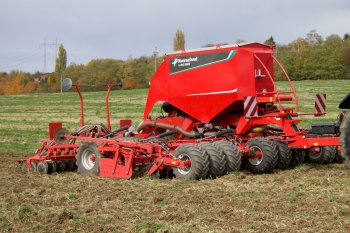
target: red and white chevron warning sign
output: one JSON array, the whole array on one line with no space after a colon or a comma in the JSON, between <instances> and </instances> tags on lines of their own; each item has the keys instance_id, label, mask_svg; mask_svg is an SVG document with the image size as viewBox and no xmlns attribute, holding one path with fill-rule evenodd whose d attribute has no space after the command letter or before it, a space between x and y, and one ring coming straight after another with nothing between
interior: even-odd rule
<instances>
[{"instance_id":1,"label":"red and white chevron warning sign","mask_svg":"<svg viewBox=\"0 0 350 233\"><path fill-rule=\"evenodd\" d=\"M317 115L318 114L322 114L326 113L326 94L316 94L315 103L315 107Z\"/></svg>"},{"instance_id":2,"label":"red and white chevron warning sign","mask_svg":"<svg viewBox=\"0 0 350 233\"><path fill-rule=\"evenodd\" d=\"M258 111L257 100L255 96L248 96L244 98L244 114L246 118L255 117L259 116L258 115Z\"/></svg>"}]
</instances>

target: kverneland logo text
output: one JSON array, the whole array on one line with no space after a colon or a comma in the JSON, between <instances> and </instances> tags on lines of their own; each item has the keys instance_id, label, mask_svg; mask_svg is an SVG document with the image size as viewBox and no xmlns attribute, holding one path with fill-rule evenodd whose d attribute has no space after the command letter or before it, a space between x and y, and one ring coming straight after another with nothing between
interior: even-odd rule
<instances>
[{"instance_id":1,"label":"kverneland logo text","mask_svg":"<svg viewBox=\"0 0 350 233\"><path fill-rule=\"evenodd\" d=\"M184 59L177 58L176 57L172 63L174 66L175 68L176 64L181 64L185 63L196 62L198 61L198 57L192 57Z\"/></svg>"}]
</instances>

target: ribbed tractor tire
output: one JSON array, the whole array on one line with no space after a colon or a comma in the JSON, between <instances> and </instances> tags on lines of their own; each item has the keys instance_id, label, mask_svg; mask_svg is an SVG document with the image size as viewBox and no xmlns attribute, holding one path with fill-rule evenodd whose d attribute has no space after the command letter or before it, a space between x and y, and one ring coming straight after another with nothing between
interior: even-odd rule
<instances>
[{"instance_id":1,"label":"ribbed tractor tire","mask_svg":"<svg viewBox=\"0 0 350 233\"><path fill-rule=\"evenodd\" d=\"M273 140L275 141L271 141L276 145L278 152L278 159L276 164L276 168L283 170L287 169L290 165L292 158L292 152L287 143L284 142L279 140Z\"/></svg>"},{"instance_id":2,"label":"ribbed tractor tire","mask_svg":"<svg viewBox=\"0 0 350 233\"><path fill-rule=\"evenodd\" d=\"M337 154L337 147L335 146L327 146L323 149L325 150L324 154L325 152L325 157L327 158L327 162L326 162L327 164L332 163L333 163L334 160Z\"/></svg>"},{"instance_id":3,"label":"ribbed tractor tire","mask_svg":"<svg viewBox=\"0 0 350 233\"><path fill-rule=\"evenodd\" d=\"M93 175L99 175L100 171L100 158L102 157L99 151L98 150L97 145L91 142L82 142L78 150L76 157L77 164L78 168L77 171L82 174Z\"/></svg>"},{"instance_id":4,"label":"ribbed tractor tire","mask_svg":"<svg viewBox=\"0 0 350 233\"><path fill-rule=\"evenodd\" d=\"M291 150L292 152L292 158L290 163L290 167L294 168L295 167L301 164L305 161L305 156L306 154L304 150L298 149L293 149Z\"/></svg>"},{"instance_id":5,"label":"ribbed tractor tire","mask_svg":"<svg viewBox=\"0 0 350 233\"><path fill-rule=\"evenodd\" d=\"M196 146L208 155L209 159L209 171L207 177L208 178L214 179L221 176L225 174L226 164L226 159L224 154L223 151L216 149L218 148L212 144L214 143L206 142L202 142L204 143L200 143Z\"/></svg>"},{"instance_id":6,"label":"ribbed tractor tire","mask_svg":"<svg viewBox=\"0 0 350 233\"><path fill-rule=\"evenodd\" d=\"M260 158L247 158L243 161L245 166L250 172L257 173L269 173L273 172L273 170L277 162L278 158L278 151L275 144L271 141L265 138L261 137L257 137L249 140L247 143L252 151L261 153L262 157Z\"/></svg>"},{"instance_id":7,"label":"ribbed tractor tire","mask_svg":"<svg viewBox=\"0 0 350 233\"><path fill-rule=\"evenodd\" d=\"M178 159L185 161L190 160L191 164L191 166L183 169L177 168L173 168L173 172L176 178L184 180L199 180L204 179L206 178L209 171L209 159L207 154L199 149L196 145L188 144L184 144L186 145L181 145L174 150L173 156Z\"/></svg>"},{"instance_id":8,"label":"ribbed tractor tire","mask_svg":"<svg viewBox=\"0 0 350 233\"><path fill-rule=\"evenodd\" d=\"M336 148L336 153L334 158L333 163L337 163L341 164L342 163L346 160L345 159L342 155L340 151L339 152L338 148Z\"/></svg>"},{"instance_id":9,"label":"ribbed tractor tire","mask_svg":"<svg viewBox=\"0 0 350 233\"><path fill-rule=\"evenodd\" d=\"M306 156L308 162L309 161L310 163L321 164L327 164L332 163L335 157L336 153L336 147L332 146L322 146L324 147L320 147L320 151L318 152L313 152L309 151Z\"/></svg>"},{"instance_id":10,"label":"ribbed tractor tire","mask_svg":"<svg viewBox=\"0 0 350 233\"><path fill-rule=\"evenodd\" d=\"M342 155L345 159L348 166L350 169L350 110L347 110L344 115L343 119L340 125L340 143L342 147Z\"/></svg>"},{"instance_id":11,"label":"ribbed tractor tire","mask_svg":"<svg viewBox=\"0 0 350 233\"><path fill-rule=\"evenodd\" d=\"M226 141L217 141L212 144L217 147L217 149L222 151L225 156L226 161L225 174L237 171L240 171L241 168L242 158L241 152L239 151L233 143Z\"/></svg>"}]
</instances>

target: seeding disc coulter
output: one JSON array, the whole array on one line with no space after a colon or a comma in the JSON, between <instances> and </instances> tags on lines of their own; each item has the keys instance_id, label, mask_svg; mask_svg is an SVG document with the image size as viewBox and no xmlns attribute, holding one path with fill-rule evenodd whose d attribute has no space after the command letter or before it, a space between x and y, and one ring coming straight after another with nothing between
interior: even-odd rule
<instances>
[{"instance_id":1,"label":"seeding disc coulter","mask_svg":"<svg viewBox=\"0 0 350 233\"><path fill-rule=\"evenodd\" d=\"M80 109L81 113L80 128L72 133L62 128L62 123L49 123L50 139L46 140L33 156L18 162L25 162L30 171L42 173L77 169L82 174L96 174L102 177L131 178L145 174L157 176L161 178L174 177L181 179L197 179L216 178L231 172L246 169L254 173L267 173L277 169L286 169L297 165L307 159L311 162L320 163L342 162L339 150L339 123L321 123L313 124L311 130L298 127L302 115L323 116L326 112L326 94L317 94L315 100L315 111L311 113L299 113L298 99L290 79L281 64L274 56L272 47L257 43L249 43L198 49L190 51L181 51L168 54L154 75L151 81L143 120L135 130L130 120L122 120L118 129L111 130L108 100L112 85L108 86L106 101L107 124L84 125L83 99L78 84L74 85L80 97ZM274 67L281 69L289 83L289 91L278 91L274 81ZM149 116L154 104L162 102L163 115L154 119ZM70 88L73 83L67 78L63 83L64 90Z\"/></svg>"}]
</instances>

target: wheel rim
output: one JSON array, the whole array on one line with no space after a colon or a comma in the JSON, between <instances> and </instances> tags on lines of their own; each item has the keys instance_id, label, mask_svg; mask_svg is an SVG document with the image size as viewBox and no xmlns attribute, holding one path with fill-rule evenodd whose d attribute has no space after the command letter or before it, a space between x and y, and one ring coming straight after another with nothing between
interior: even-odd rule
<instances>
[{"instance_id":1,"label":"wheel rim","mask_svg":"<svg viewBox=\"0 0 350 233\"><path fill-rule=\"evenodd\" d=\"M308 154L311 160L312 159L318 159L322 157L322 149L321 147L320 151L314 151L310 150Z\"/></svg>"},{"instance_id":2,"label":"wheel rim","mask_svg":"<svg viewBox=\"0 0 350 233\"><path fill-rule=\"evenodd\" d=\"M263 154L262 150L258 147L257 146L254 146L250 147L250 149L252 153L252 157L247 160L251 163L249 164L251 164L255 166L260 165L263 160Z\"/></svg>"},{"instance_id":3,"label":"wheel rim","mask_svg":"<svg viewBox=\"0 0 350 233\"><path fill-rule=\"evenodd\" d=\"M313 159L319 159L321 157L321 153L319 152L310 152L309 155L310 158Z\"/></svg>"},{"instance_id":4,"label":"wheel rim","mask_svg":"<svg viewBox=\"0 0 350 233\"><path fill-rule=\"evenodd\" d=\"M190 172L191 168L191 160L189 156L190 155L185 154L181 154L178 158L178 159L183 161L185 166L183 169L179 168L177 168L178 172L183 175L187 175Z\"/></svg>"},{"instance_id":5,"label":"wheel rim","mask_svg":"<svg viewBox=\"0 0 350 233\"><path fill-rule=\"evenodd\" d=\"M94 165L95 167L96 160L96 156L92 150L88 149L86 149L82 154L82 164L85 169L89 170L93 169Z\"/></svg>"}]
</instances>

